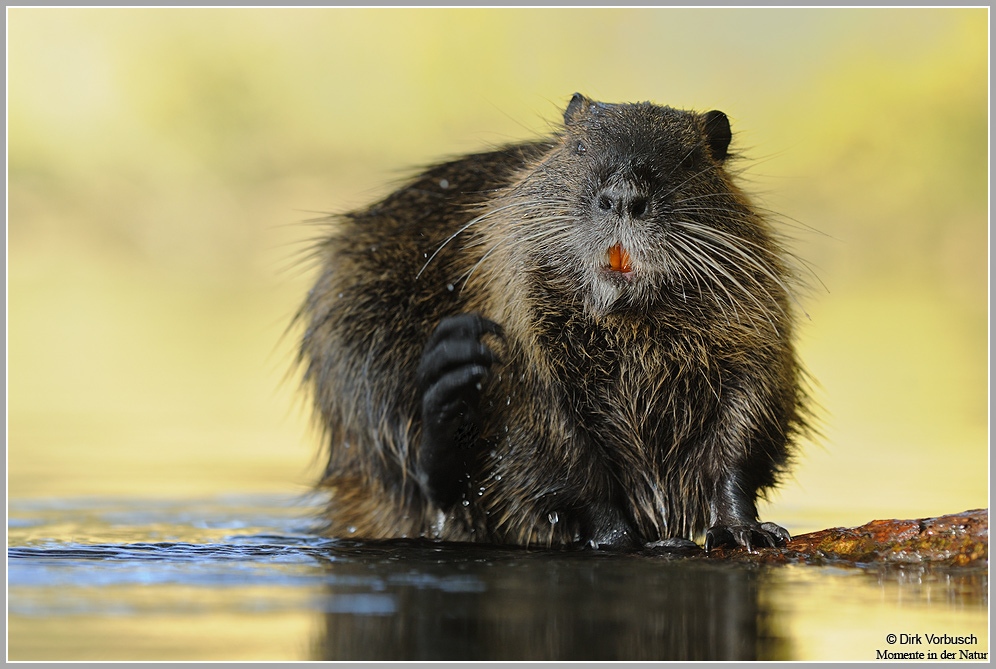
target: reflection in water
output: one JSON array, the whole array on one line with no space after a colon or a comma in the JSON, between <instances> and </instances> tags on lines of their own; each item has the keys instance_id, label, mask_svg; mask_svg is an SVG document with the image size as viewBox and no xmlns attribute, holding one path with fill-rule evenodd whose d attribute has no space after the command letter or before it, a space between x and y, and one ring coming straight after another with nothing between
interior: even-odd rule
<instances>
[{"instance_id":1,"label":"reflection in water","mask_svg":"<svg viewBox=\"0 0 996 669\"><path fill-rule=\"evenodd\" d=\"M980 643L969 650L988 651L988 571L984 569L938 569L927 565L878 568L742 565L701 557L682 558L666 554L615 554L602 551L532 550L412 541L366 542L331 540L301 532L301 511L282 497L202 502L72 500L10 503L8 523L8 653L11 660L81 659L114 660L274 659L385 660L641 660L872 659L887 634L915 629L940 634L977 634Z\"/></svg>"},{"instance_id":2,"label":"reflection in water","mask_svg":"<svg viewBox=\"0 0 996 669\"><path fill-rule=\"evenodd\" d=\"M324 616L323 633L314 645L315 660L539 660L772 659L786 656L767 626L772 616L758 607L758 590L763 587L765 569L660 556L624 555L590 551L541 551L408 541L367 544L298 536L253 535L229 544L193 544L181 542L14 547L8 549L15 600L12 613L50 616L52 604L26 595L25 587L190 586L311 586L322 595L310 598L310 605ZM57 613L102 613L99 597L72 603L62 596ZM111 610L132 615L157 613L135 602L117 601ZM192 614L205 611L197 605L166 600L160 602Z\"/></svg>"},{"instance_id":3,"label":"reflection in water","mask_svg":"<svg viewBox=\"0 0 996 669\"><path fill-rule=\"evenodd\" d=\"M769 623L772 617L758 606L758 591L765 581L763 569L672 558L583 552L520 551L466 546L393 545L359 548L345 560L333 559L328 565L329 575L336 575L329 587L323 637L316 643L315 659L341 660L742 660L786 658L785 642L772 636Z\"/></svg>"}]
</instances>

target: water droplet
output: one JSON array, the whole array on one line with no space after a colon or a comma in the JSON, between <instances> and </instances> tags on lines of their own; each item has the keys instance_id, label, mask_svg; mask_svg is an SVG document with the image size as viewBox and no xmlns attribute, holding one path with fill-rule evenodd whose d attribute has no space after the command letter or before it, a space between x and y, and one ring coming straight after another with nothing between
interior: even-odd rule
<instances>
[{"instance_id":1,"label":"water droplet","mask_svg":"<svg viewBox=\"0 0 996 669\"><path fill-rule=\"evenodd\" d=\"M507 406L510 405L511 400L510 396L507 396L506 404ZM506 429L507 431L507 427L506 425Z\"/></svg>"},{"instance_id":2,"label":"water droplet","mask_svg":"<svg viewBox=\"0 0 996 669\"><path fill-rule=\"evenodd\" d=\"M468 507L470 503L469 500L464 499L462 502L462 504L464 507Z\"/></svg>"},{"instance_id":3,"label":"water droplet","mask_svg":"<svg viewBox=\"0 0 996 669\"><path fill-rule=\"evenodd\" d=\"M350 534L354 534L357 530L358 529L354 526L349 526L347 529Z\"/></svg>"},{"instance_id":4,"label":"water droplet","mask_svg":"<svg viewBox=\"0 0 996 669\"><path fill-rule=\"evenodd\" d=\"M343 297L343 293L341 292L338 293L338 298L342 298Z\"/></svg>"},{"instance_id":5,"label":"water droplet","mask_svg":"<svg viewBox=\"0 0 996 669\"><path fill-rule=\"evenodd\" d=\"M447 286L448 291L452 292L454 290L454 286L452 283L448 283Z\"/></svg>"},{"instance_id":6,"label":"water droplet","mask_svg":"<svg viewBox=\"0 0 996 669\"><path fill-rule=\"evenodd\" d=\"M500 481L502 478L503 477L499 474L497 474L493 477L496 481Z\"/></svg>"},{"instance_id":7,"label":"water droplet","mask_svg":"<svg viewBox=\"0 0 996 669\"><path fill-rule=\"evenodd\" d=\"M554 511L548 514L548 519L551 524L555 524L560 521L559 520L558 513Z\"/></svg>"},{"instance_id":8,"label":"water droplet","mask_svg":"<svg viewBox=\"0 0 996 669\"><path fill-rule=\"evenodd\" d=\"M440 179L439 184L440 188L445 189L449 188L449 181L445 179Z\"/></svg>"},{"instance_id":9,"label":"water droplet","mask_svg":"<svg viewBox=\"0 0 996 669\"><path fill-rule=\"evenodd\" d=\"M481 383L476 383L475 386L477 390L481 390L482 388L482 387Z\"/></svg>"}]
</instances>

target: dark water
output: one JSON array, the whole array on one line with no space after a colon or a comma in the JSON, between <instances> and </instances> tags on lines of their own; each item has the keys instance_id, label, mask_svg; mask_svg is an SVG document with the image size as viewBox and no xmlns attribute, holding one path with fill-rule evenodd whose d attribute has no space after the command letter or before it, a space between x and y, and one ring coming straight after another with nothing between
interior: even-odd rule
<instances>
[{"instance_id":1,"label":"dark water","mask_svg":"<svg viewBox=\"0 0 996 669\"><path fill-rule=\"evenodd\" d=\"M326 539L307 533L309 510L286 497L228 498L196 502L85 499L10 502L8 532L8 640L11 659L640 660L872 659L882 636L912 619L936 632L985 628L984 651L988 651L987 570L948 571L919 568L871 570L818 567L762 567L652 554L626 555L594 551L544 551L406 541L371 543ZM862 641L868 625L854 623L869 606L882 628L869 642ZM825 634L856 643L853 654L845 644L824 645Z\"/></svg>"}]
</instances>

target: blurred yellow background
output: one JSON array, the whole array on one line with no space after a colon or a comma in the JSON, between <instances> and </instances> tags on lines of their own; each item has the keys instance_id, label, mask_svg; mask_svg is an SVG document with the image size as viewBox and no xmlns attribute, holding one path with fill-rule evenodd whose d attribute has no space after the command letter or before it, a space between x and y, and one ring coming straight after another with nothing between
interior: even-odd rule
<instances>
[{"instance_id":1,"label":"blurred yellow background","mask_svg":"<svg viewBox=\"0 0 996 669\"><path fill-rule=\"evenodd\" d=\"M988 54L986 9L423 10L257 9L20 9L8 9L8 494L11 498L86 495L189 496L234 491L304 491L316 476L317 443L292 369L295 333L284 334L311 277L298 260L316 230L305 221L370 202L418 164L546 132L575 90L609 102L650 100L683 108L724 110L732 119L745 187L779 218L817 277L799 298L809 315L800 329L801 354L818 383L824 438L805 446L793 475L762 514L798 532L883 518L928 516L988 506Z\"/></svg>"}]
</instances>

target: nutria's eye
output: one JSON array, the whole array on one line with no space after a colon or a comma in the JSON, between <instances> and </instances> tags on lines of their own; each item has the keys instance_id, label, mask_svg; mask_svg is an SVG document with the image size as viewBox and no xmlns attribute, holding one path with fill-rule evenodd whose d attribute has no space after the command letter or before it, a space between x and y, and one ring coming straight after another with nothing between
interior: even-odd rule
<instances>
[{"instance_id":1,"label":"nutria's eye","mask_svg":"<svg viewBox=\"0 0 996 669\"><path fill-rule=\"evenodd\" d=\"M577 155L583 155L585 154L587 149L583 142L578 142L577 146L576 147L576 151Z\"/></svg>"}]
</instances>

